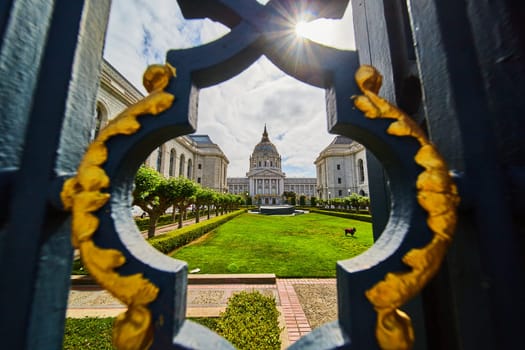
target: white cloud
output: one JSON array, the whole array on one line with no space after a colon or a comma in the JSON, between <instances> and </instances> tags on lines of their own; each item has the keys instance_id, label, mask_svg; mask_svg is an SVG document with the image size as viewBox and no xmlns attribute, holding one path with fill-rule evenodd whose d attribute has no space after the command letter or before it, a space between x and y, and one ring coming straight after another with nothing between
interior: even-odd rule
<instances>
[{"instance_id":1,"label":"white cloud","mask_svg":"<svg viewBox=\"0 0 525 350\"><path fill-rule=\"evenodd\" d=\"M199 98L199 116L197 133L208 134L219 145L230 160L228 171L229 176L244 176L248 168L249 157L254 147L261 139L263 128L266 123L271 141L275 144L283 159L283 169L289 177L315 177L315 167L313 162L321 150L328 145L334 136L327 133L324 91L300 82L284 74L263 56L249 68L234 78L219 85L201 90ZM216 39L226 34L229 29L221 24L208 20L183 20L178 4L172 0L113 0L104 54L105 58L133 84L144 92L141 83L143 70L150 64L163 62L167 50L193 47ZM319 29L318 33L325 32L324 43L343 49L354 48L351 18L351 12L347 10L342 20L322 20L322 26L339 26L335 29Z\"/></svg>"}]
</instances>

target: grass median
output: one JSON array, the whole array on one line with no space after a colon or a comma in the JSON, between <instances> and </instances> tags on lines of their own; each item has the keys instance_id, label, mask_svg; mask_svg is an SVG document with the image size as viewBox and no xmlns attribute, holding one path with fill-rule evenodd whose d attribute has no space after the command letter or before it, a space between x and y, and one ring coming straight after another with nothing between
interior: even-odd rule
<instances>
[{"instance_id":1,"label":"grass median","mask_svg":"<svg viewBox=\"0 0 525 350\"><path fill-rule=\"evenodd\" d=\"M200 239L176 251L172 257L188 262L190 270L199 268L201 273L274 273L279 277L335 277L336 261L346 259L360 254L373 245L372 228L370 223L312 213L295 216L269 216L253 214L244 214L227 222ZM345 236L344 228L354 227L358 230L354 236Z\"/></svg>"}]
</instances>

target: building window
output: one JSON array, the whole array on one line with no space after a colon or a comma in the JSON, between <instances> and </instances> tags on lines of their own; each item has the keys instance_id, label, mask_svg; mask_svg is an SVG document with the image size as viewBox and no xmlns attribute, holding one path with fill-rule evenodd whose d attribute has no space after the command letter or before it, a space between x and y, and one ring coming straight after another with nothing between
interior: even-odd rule
<instances>
[{"instance_id":1,"label":"building window","mask_svg":"<svg viewBox=\"0 0 525 350\"><path fill-rule=\"evenodd\" d=\"M170 153L169 166L169 176L172 177L174 176L175 172L175 165L176 153L175 149L171 149Z\"/></svg>"},{"instance_id":2,"label":"building window","mask_svg":"<svg viewBox=\"0 0 525 350\"><path fill-rule=\"evenodd\" d=\"M190 159L188 160L187 171L187 178L191 179L193 174L192 173L192 159Z\"/></svg>"},{"instance_id":3,"label":"building window","mask_svg":"<svg viewBox=\"0 0 525 350\"><path fill-rule=\"evenodd\" d=\"M342 197L342 190L338 190L338 196L341 197Z\"/></svg>"},{"instance_id":4,"label":"building window","mask_svg":"<svg viewBox=\"0 0 525 350\"><path fill-rule=\"evenodd\" d=\"M341 166L340 168L340 164L337 164L336 166L337 170L340 170Z\"/></svg>"},{"instance_id":5,"label":"building window","mask_svg":"<svg viewBox=\"0 0 525 350\"><path fill-rule=\"evenodd\" d=\"M163 159L163 147L159 147L158 150L157 159L156 170L159 172L161 172Z\"/></svg>"},{"instance_id":6,"label":"building window","mask_svg":"<svg viewBox=\"0 0 525 350\"><path fill-rule=\"evenodd\" d=\"M181 154L180 158L179 171L179 176L184 176L185 162L185 158L184 154Z\"/></svg>"},{"instance_id":7,"label":"building window","mask_svg":"<svg viewBox=\"0 0 525 350\"><path fill-rule=\"evenodd\" d=\"M342 182L340 176L338 179L338 184L341 184Z\"/></svg>"},{"instance_id":8,"label":"building window","mask_svg":"<svg viewBox=\"0 0 525 350\"><path fill-rule=\"evenodd\" d=\"M108 120L107 115L108 115L107 111L101 104L97 104L96 109L95 123L95 127L93 131L92 132L92 139L96 137L99 133L102 128L107 124Z\"/></svg>"},{"instance_id":9,"label":"building window","mask_svg":"<svg viewBox=\"0 0 525 350\"><path fill-rule=\"evenodd\" d=\"M199 183L200 185L201 181L201 177L198 177L197 179L197 183Z\"/></svg>"},{"instance_id":10,"label":"building window","mask_svg":"<svg viewBox=\"0 0 525 350\"><path fill-rule=\"evenodd\" d=\"M359 182L362 183L365 181L364 168L363 161L364 160L360 159L358 161L358 170Z\"/></svg>"},{"instance_id":11,"label":"building window","mask_svg":"<svg viewBox=\"0 0 525 350\"><path fill-rule=\"evenodd\" d=\"M199 162L198 167L199 170L202 169L202 163L201 165Z\"/></svg>"}]
</instances>

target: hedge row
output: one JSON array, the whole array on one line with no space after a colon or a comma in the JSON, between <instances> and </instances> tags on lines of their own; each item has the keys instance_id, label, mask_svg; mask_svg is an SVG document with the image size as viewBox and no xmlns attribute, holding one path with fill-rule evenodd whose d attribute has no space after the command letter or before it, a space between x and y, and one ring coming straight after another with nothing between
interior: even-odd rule
<instances>
[{"instance_id":1,"label":"hedge row","mask_svg":"<svg viewBox=\"0 0 525 350\"><path fill-rule=\"evenodd\" d=\"M179 214L176 214L176 217L174 222L172 219L172 214L165 214L161 216L160 216L157 222L157 229L159 226L166 225L176 223L177 223L178 217ZM139 231L143 231L148 229L149 227L150 218L148 217L144 217L146 218L136 218L135 221ZM195 217L195 213L193 212L188 212L187 215L187 219L189 219ZM201 217L203 212L201 210ZM207 212L205 212L205 215L207 215Z\"/></svg>"},{"instance_id":2,"label":"hedge row","mask_svg":"<svg viewBox=\"0 0 525 350\"><path fill-rule=\"evenodd\" d=\"M279 312L276 307L275 299L271 296L266 296L257 291L251 292L244 291L233 295L229 300L225 311L221 313L217 323L216 332L231 342L238 349L248 350L251 349L280 349L281 345L280 335L281 331L278 320Z\"/></svg>"},{"instance_id":3,"label":"hedge row","mask_svg":"<svg viewBox=\"0 0 525 350\"><path fill-rule=\"evenodd\" d=\"M357 220L367 222L372 222L372 219L371 215L365 214L350 213L346 212L342 212L312 208L307 208L310 212L339 217L349 219Z\"/></svg>"},{"instance_id":4,"label":"hedge row","mask_svg":"<svg viewBox=\"0 0 525 350\"><path fill-rule=\"evenodd\" d=\"M167 233L150 238L148 241L151 245L162 253L167 254L178 248L182 247L228 221L241 214L246 212L246 209L241 209L228 214L206 220L199 223L183 227Z\"/></svg>"}]
</instances>

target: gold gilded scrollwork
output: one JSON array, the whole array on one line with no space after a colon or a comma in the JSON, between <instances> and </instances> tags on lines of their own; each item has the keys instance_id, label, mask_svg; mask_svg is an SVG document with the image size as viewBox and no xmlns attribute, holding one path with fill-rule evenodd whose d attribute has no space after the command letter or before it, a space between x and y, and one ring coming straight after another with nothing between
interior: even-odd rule
<instances>
[{"instance_id":1,"label":"gold gilded scrollwork","mask_svg":"<svg viewBox=\"0 0 525 350\"><path fill-rule=\"evenodd\" d=\"M156 115L168 109L175 99L173 95L163 91L175 73L175 68L169 65L151 65L144 74L143 82L150 95L129 107L109 123L89 146L79 166L76 176L67 180L64 184L61 194L61 198L65 209L72 211L72 240L74 247L79 249L83 263L96 281L113 295L128 306L127 311L116 318L113 329L113 344L119 349L139 350L149 348L153 340L153 328L152 317L147 305L156 299L159 289L139 273L128 276L120 276L115 269L125 263L126 259L120 251L113 249L101 249L94 244L92 237L99 225L99 219L93 213L104 205L110 199L110 194L101 192L110 185L110 180L102 167L108 157L108 150L105 144L107 140L116 135L130 135L139 130L140 124L137 120L138 116L146 114Z\"/></svg>"},{"instance_id":2,"label":"gold gilded scrollwork","mask_svg":"<svg viewBox=\"0 0 525 350\"><path fill-rule=\"evenodd\" d=\"M383 118L396 120L387 128L387 133L398 136L410 136L416 138L421 146L415 157L415 162L425 169L418 177L416 183L418 204L428 213L427 224L434 235L432 241L423 248L410 250L401 260L413 269L408 272L400 272L388 273L385 278L365 293L369 301L373 304L377 314L376 337L381 348L396 350L411 349L414 341L414 333L410 317L398 308L421 291L438 270L453 236L457 219L456 210L460 200L456 187L449 173L446 163L418 125L408 115L377 95L381 86L382 78L379 72L372 66L362 65L355 74L356 83L364 94L353 97L355 106L369 118Z\"/></svg>"}]
</instances>

